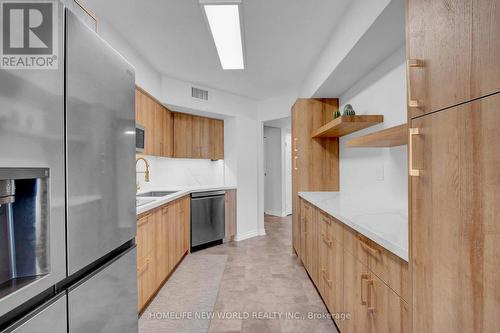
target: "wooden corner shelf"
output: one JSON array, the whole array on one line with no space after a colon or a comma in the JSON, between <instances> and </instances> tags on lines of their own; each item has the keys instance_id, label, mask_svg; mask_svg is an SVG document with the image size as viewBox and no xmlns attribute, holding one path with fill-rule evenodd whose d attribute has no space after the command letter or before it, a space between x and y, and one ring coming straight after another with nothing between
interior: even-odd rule
<instances>
[{"instance_id":1,"label":"wooden corner shelf","mask_svg":"<svg viewBox=\"0 0 500 333\"><path fill-rule=\"evenodd\" d=\"M385 116L381 115L356 115L354 116L342 116L335 119L331 121L325 125L312 132L312 138L325 138L340 137L383 122Z\"/></svg>"},{"instance_id":2,"label":"wooden corner shelf","mask_svg":"<svg viewBox=\"0 0 500 333\"><path fill-rule=\"evenodd\" d=\"M372 133L352 139L347 142L347 147L393 147L397 146L406 145L408 141L408 124L403 124L397 126L385 129Z\"/></svg>"}]
</instances>

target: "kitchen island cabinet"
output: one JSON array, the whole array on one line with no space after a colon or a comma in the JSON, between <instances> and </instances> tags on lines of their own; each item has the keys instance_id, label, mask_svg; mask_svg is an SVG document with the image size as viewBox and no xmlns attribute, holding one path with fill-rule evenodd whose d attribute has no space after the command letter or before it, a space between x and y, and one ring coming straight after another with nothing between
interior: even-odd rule
<instances>
[{"instance_id":1,"label":"kitchen island cabinet","mask_svg":"<svg viewBox=\"0 0 500 333\"><path fill-rule=\"evenodd\" d=\"M409 284L408 263L401 258L324 211L302 198L299 198L299 217L302 240L299 256L341 332L410 332ZM351 317L346 320L342 320L342 315Z\"/></svg>"}]
</instances>

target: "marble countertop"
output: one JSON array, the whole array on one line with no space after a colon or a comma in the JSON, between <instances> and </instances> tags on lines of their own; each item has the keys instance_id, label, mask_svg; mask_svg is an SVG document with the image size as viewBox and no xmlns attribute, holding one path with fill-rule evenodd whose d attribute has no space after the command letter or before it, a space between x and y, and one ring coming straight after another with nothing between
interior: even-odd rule
<instances>
[{"instance_id":1,"label":"marble countertop","mask_svg":"<svg viewBox=\"0 0 500 333\"><path fill-rule=\"evenodd\" d=\"M408 262L408 209L403 205L398 205L393 202L385 202L372 198L361 198L339 192L299 192L299 196L313 205L334 217L346 225L367 237L404 260Z\"/></svg>"},{"instance_id":2,"label":"marble countertop","mask_svg":"<svg viewBox=\"0 0 500 333\"><path fill-rule=\"evenodd\" d=\"M145 189L138 192L137 194L141 194L154 191L176 191L176 192L167 196L161 197L149 197L137 198L140 200L149 202L142 205L136 207L136 214L139 215L153 209L175 200L184 196L197 192L212 191L225 190L236 189L236 186L218 185L214 185L212 186L181 187L157 187Z\"/></svg>"}]
</instances>

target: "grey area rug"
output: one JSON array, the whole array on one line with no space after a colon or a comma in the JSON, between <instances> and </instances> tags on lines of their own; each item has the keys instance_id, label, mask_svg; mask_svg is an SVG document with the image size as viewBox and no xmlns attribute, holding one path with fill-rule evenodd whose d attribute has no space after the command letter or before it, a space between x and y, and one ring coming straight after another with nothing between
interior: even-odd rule
<instances>
[{"instance_id":1,"label":"grey area rug","mask_svg":"<svg viewBox=\"0 0 500 333\"><path fill-rule=\"evenodd\" d=\"M139 320L139 333L204 333L208 332L210 321L209 317L203 317L213 311L217 298L227 259L227 255L216 255L190 254L182 262L160 291L156 297L144 312Z\"/></svg>"}]
</instances>

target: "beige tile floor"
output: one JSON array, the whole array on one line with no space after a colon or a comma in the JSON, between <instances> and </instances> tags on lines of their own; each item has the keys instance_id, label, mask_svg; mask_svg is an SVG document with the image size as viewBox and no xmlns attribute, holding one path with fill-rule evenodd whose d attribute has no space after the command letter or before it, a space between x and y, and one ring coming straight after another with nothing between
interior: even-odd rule
<instances>
[{"instance_id":1,"label":"beige tile floor","mask_svg":"<svg viewBox=\"0 0 500 333\"><path fill-rule=\"evenodd\" d=\"M303 317L307 318L311 314L326 314L327 310L319 295L296 256L292 255L291 242L291 217L281 218L266 216L265 222L267 235L253 238L244 241L229 243L201 251L206 254L224 254L229 256L227 262L215 307L216 317L211 321L209 332L256 332L260 333L269 332L295 332L299 333L330 332L337 332L335 325L331 319L300 319ZM218 316L238 316L234 319L223 319ZM286 314L293 318L285 318Z\"/></svg>"}]
</instances>

